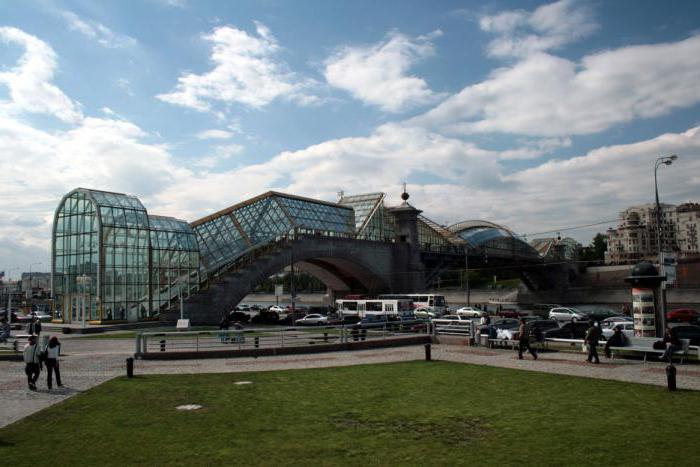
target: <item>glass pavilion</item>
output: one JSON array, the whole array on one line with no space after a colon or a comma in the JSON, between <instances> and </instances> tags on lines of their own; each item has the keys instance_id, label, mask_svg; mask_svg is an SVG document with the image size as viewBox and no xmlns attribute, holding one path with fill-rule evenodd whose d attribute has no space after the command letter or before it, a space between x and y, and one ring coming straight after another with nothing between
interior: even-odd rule
<instances>
[{"instance_id":1,"label":"glass pavilion","mask_svg":"<svg viewBox=\"0 0 700 467\"><path fill-rule=\"evenodd\" d=\"M63 322L109 322L157 318L161 310L182 290L187 294L197 289L199 283L198 276L199 255L194 233L185 221L148 215L146 209L136 197L123 194L78 188L67 194L62 200L55 214L52 241L52 295L54 299L54 319ZM174 284L178 284L177 292L172 290Z\"/></svg>"}]
</instances>

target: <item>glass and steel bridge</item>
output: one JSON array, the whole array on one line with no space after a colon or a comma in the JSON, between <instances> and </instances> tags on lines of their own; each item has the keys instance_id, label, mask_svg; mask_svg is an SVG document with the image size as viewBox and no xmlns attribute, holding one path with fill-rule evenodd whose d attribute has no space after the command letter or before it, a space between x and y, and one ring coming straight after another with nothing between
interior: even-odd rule
<instances>
[{"instance_id":1,"label":"glass and steel bridge","mask_svg":"<svg viewBox=\"0 0 700 467\"><path fill-rule=\"evenodd\" d=\"M161 311L173 305L180 295L187 297L195 293L212 277L230 270L237 261L291 236L299 234L374 242L396 242L396 222L391 210L385 206L385 193L373 193L341 197L336 203L271 191L236 204L190 223L175 218L151 215L136 196L90 189L78 188L64 196L55 213L52 240L52 294L54 301L54 319L64 322L86 321L96 323L157 319ZM420 251L428 253L460 255L478 253L536 261L541 259L536 250L506 227L483 221L467 221L448 227L439 225L420 214L416 225Z\"/></svg>"}]
</instances>

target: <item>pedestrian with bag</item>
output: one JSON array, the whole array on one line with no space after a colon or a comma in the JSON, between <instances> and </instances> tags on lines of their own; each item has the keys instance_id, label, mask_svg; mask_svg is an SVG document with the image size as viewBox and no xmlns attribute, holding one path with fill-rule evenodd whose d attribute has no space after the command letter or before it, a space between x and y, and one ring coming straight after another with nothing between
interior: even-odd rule
<instances>
[{"instance_id":1,"label":"pedestrian with bag","mask_svg":"<svg viewBox=\"0 0 700 467\"><path fill-rule=\"evenodd\" d=\"M44 352L47 372L47 386L50 391L52 388L52 373L55 373L56 382L58 387L63 387L61 380L58 358L59 358L61 345L56 336L52 336L49 340Z\"/></svg>"},{"instance_id":2,"label":"pedestrian with bag","mask_svg":"<svg viewBox=\"0 0 700 467\"><path fill-rule=\"evenodd\" d=\"M675 333L674 333L670 327L667 327L665 333L662 343L665 345L665 352L659 358L663 360L666 360L670 363L672 363L672 354L682 348L682 344Z\"/></svg>"},{"instance_id":3,"label":"pedestrian with bag","mask_svg":"<svg viewBox=\"0 0 700 467\"><path fill-rule=\"evenodd\" d=\"M590 326L587 331L584 339L584 343L588 346L587 359L588 363L600 364L598 353L597 355L597 346L599 342L601 334L600 330L592 320Z\"/></svg>"},{"instance_id":4,"label":"pedestrian with bag","mask_svg":"<svg viewBox=\"0 0 700 467\"><path fill-rule=\"evenodd\" d=\"M25 373L27 377L28 385L29 389L33 391L37 391L36 382L38 380L40 373L40 352L36 336L30 336L23 350L23 359L25 363Z\"/></svg>"},{"instance_id":5,"label":"pedestrian with bag","mask_svg":"<svg viewBox=\"0 0 700 467\"><path fill-rule=\"evenodd\" d=\"M519 336L519 349L518 358L522 360L523 358L523 353L526 349L533 357L535 361L538 358L536 350L530 345L530 333L527 325L525 319L521 319L518 332Z\"/></svg>"},{"instance_id":6,"label":"pedestrian with bag","mask_svg":"<svg viewBox=\"0 0 700 467\"><path fill-rule=\"evenodd\" d=\"M7 319L3 317L0 321L0 343L6 343L11 335L11 329L10 325L7 321Z\"/></svg>"}]
</instances>

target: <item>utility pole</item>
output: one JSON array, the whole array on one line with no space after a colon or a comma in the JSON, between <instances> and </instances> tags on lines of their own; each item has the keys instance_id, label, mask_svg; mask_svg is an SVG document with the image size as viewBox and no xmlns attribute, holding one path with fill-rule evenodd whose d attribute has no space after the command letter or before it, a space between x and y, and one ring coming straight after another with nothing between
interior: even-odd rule
<instances>
[{"instance_id":1,"label":"utility pole","mask_svg":"<svg viewBox=\"0 0 700 467\"><path fill-rule=\"evenodd\" d=\"M465 246L465 278L466 292L465 290L466 298L466 306L470 306L470 295L469 272L469 262L468 260L469 250L468 246Z\"/></svg>"}]
</instances>

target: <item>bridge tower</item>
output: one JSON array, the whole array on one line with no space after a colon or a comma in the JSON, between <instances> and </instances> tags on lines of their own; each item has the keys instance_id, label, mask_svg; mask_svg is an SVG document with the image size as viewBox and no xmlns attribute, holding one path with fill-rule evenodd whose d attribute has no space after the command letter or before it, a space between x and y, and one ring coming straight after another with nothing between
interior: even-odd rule
<instances>
[{"instance_id":1,"label":"bridge tower","mask_svg":"<svg viewBox=\"0 0 700 467\"><path fill-rule=\"evenodd\" d=\"M411 293L424 291L426 287L425 280L425 268L420 255L420 246L417 223L419 214L423 212L408 203L409 196L404 187L404 191L401 196L403 203L397 207L387 208L394 217L395 221L395 241L397 245L405 245L404 251L397 252L394 269L396 276L394 282L395 293Z\"/></svg>"}]
</instances>

